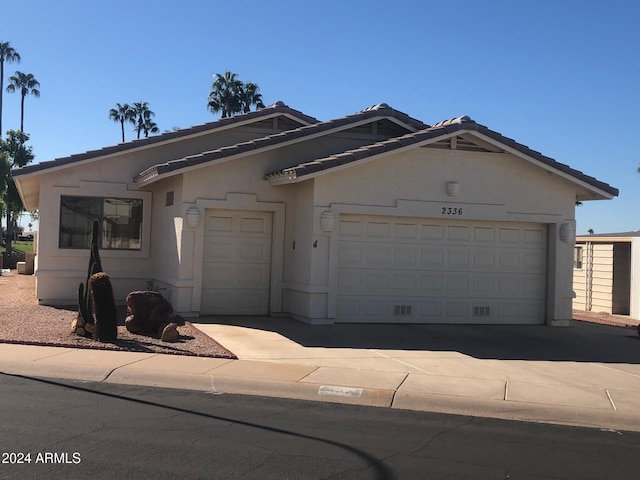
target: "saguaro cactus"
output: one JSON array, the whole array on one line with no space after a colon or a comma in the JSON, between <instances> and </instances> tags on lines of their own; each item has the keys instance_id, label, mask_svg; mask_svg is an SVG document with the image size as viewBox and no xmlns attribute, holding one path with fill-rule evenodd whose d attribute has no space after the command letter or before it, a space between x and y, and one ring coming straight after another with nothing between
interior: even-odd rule
<instances>
[{"instance_id":1,"label":"saguaro cactus","mask_svg":"<svg viewBox=\"0 0 640 480\"><path fill-rule=\"evenodd\" d=\"M80 283L78 290L79 318L86 324L93 324L94 322L92 312L91 295L90 297L88 285L91 276L99 272L103 272L98 248L99 228L99 223L97 219L93 219L90 249L90 256L86 284Z\"/></svg>"},{"instance_id":2,"label":"saguaro cactus","mask_svg":"<svg viewBox=\"0 0 640 480\"><path fill-rule=\"evenodd\" d=\"M95 330L95 321L93 313L92 299L90 294L89 283L91 277L95 274L103 271L98 249L99 229L100 225L98 220L94 219L92 225L92 230L90 248L90 255L86 283L80 283L78 289L78 313L77 317L72 323L72 332L84 336L90 336Z\"/></svg>"},{"instance_id":3,"label":"saguaro cactus","mask_svg":"<svg viewBox=\"0 0 640 480\"><path fill-rule=\"evenodd\" d=\"M94 339L102 342L115 340L117 337L117 309L114 298L110 278L105 272L100 272L92 275L89 280L88 287L91 299L93 317L95 324L95 330L93 334Z\"/></svg>"}]
</instances>

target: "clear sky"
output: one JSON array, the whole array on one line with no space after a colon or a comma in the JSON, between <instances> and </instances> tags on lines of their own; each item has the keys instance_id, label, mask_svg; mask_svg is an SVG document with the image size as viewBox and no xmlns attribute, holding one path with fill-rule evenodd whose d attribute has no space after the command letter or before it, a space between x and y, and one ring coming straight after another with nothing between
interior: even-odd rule
<instances>
[{"instance_id":1,"label":"clear sky","mask_svg":"<svg viewBox=\"0 0 640 480\"><path fill-rule=\"evenodd\" d=\"M25 126L38 162L119 143L121 127L108 119L108 112L116 103L148 101L161 131L195 125L219 118L206 109L213 73L236 72L241 80L259 84L266 104L281 100L291 107L322 120L344 116L381 102L430 124L463 115L559 161L620 189L619 197L611 201L587 202L576 210L577 233L640 230L640 131L635 119L640 110L640 3L636 0L458 0L454 2L426 0L221 1L211 0L156 1L140 0L30 0L27 7L6 7L0 21L0 40L9 41L22 57L21 64L5 65L5 80L17 70L33 74L41 84L41 98L26 98ZM20 95L4 93L3 130L19 128ZM126 131L127 140L135 138L132 131Z\"/></svg>"}]
</instances>

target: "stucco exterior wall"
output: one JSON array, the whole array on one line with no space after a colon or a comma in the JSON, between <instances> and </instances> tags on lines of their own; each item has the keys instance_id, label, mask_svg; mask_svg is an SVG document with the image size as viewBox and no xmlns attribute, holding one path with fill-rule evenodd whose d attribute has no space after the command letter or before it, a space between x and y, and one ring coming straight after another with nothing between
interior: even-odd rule
<instances>
[{"instance_id":1,"label":"stucco exterior wall","mask_svg":"<svg viewBox=\"0 0 640 480\"><path fill-rule=\"evenodd\" d=\"M572 252L575 228L574 212L575 204L575 188L567 181L511 155L424 149L420 148L409 152L393 155L315 178L314 204L317 216L324 210L332 211L337 219L340 214L357 213L437 218L442 218L442 208L451 206L464 209L460 219L490 221L515 221L547 224L549 229L548 262L548 291L547 324L564 325L571 319L572 289ZM337 263L337 232L333 232L325 256L328 264L329 316L333 315L330 299L338 289L335 284ZM455 196L448 196L445 189L446 182L459 182L460 192ZM564 241L559 238L562 224L568 225L570 234ZM317 234L319 229L317 220L315 227Z\"/></svg>"},{"instance_id":2,"label":"stucco exterior wall","mask_svg":"<svg viewBox=\"0 0 640 480\"><path fill-rule=\"evenodd\" d=\"M104 271L111 276L117 303L123 303L127 293L133 290L143 289L152 272L150 225L152 194L131 189L122 173L129 171L130 167L125 159L113 159L108 168L104 165L97 168L88 165L84 165L43 176L39 205L40 223L37 255L36 284L36 294L39 301L46 304L72 305L77 303L77 290L79 282L85 282L89 259L89 249L59 249L60 198L64 195L114 197L127 198L138 198L143 200L143 217L142 250L115 250L101 249L100 253Z\"/></svg>"}]
</instances>

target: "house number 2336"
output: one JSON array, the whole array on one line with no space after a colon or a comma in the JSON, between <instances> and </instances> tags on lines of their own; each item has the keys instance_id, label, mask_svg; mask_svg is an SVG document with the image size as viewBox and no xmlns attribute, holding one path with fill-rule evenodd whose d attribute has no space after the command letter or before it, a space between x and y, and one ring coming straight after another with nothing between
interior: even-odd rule
<instances>
[{"instance_id":1,"label":"house number 2336","mask_svg":"<svg viewBox=\"0 0 640 480\"><path fill-rule=\"evenodd\" d=\"M442 215L463 215L463 208L455 207L442 207L441 214Z\"/></svg>"}]
</instances>

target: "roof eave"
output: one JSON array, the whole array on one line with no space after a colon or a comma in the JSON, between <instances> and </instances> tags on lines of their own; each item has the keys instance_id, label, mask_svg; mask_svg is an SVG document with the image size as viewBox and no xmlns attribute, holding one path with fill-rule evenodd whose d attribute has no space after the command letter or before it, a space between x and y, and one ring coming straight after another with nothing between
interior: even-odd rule
<instances>
[{"instance_id":1,"label":"roof eave","mask_svg":"<svg viewBox=\"0 0 640 480\"><path fill-rule=\"evenodd\" d=\"M286 140L259 148L236 154L234 154L212 161L207 161L165 172L157 171L157 174L147 179L142 179L138 176L134 178L134 183L140 187L149 185L161 179L188 172L202 167L215 165L242 157L275 149L320 137L329 135L382 119L394 120L393 116L381 114L373 116L369 116L350 123L341 123L332 128L312 133L308 135L296 136ZM295 179L290 180L286 179L277 183L279 185L289 183L295 183ZM157 168L157 165L150 168Z\"/></svg>"},{"instance_id":2,"label":"roof eave","mask_svg":"<svg viewBox=\"0 0 640 480\"><path fill-rule=\"evenodd\" d=\"M24 179L14 178L14 182L19 195L26 210L32 212L39 208L40 178L39 177L23 178Z\"/></svg>"},{"instance_id":3,"label":"roof eave","mask_svg":"<svg viewBox=\"0 0 640 480\"><path fill-rule=\"evenodd\" d=\"M516 148L510 146L491 137L475 129L467 129L467 132L481 139L482 140L502 149L506 152L530 162L549 172L553 173L571 182L592 193L593 197L589 198L582 198L579 200L609 200L615 198L617 193L608 192L569 173L563 171L533 157Z\"/></svg>"},{"instance_id":4,"label":"roof eave","mask_svg":"<svg viewBox=\"0 0 640 480\"><path fill-rule=\"evenodd\" d=\"M413 149L418 147L422 147L457 135L459 133L457 132L451 132L407 145L388 151L381 152L364 158L340 165L298 176L297 174L292 177L285 174L269 176L267 179L271 185L282 185L296 183L308 180L330 173L334 173L346 168L357 165L361 165L368 162Z\"/></svg>"}]
</instances>

